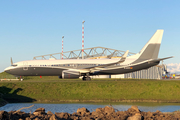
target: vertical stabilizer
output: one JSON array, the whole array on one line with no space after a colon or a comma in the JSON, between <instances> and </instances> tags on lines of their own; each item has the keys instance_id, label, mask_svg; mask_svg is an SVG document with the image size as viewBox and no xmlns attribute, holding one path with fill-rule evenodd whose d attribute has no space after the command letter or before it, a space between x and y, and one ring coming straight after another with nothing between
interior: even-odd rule
<instances>
[{"instance_id":1,"label":"vertical stabilizer","mask_svg":"<svg viewBox=\"0 0 180 120\"><path fill-rule=\"evenodd\" d=\"M139 59L145 59L143 60L147 59L145 60L150 59L157 59L158 57L160 47L163 34L164 30L157 30L155 33L147 43L142 49L139 54Z\"/></svg>"}]
</instances>

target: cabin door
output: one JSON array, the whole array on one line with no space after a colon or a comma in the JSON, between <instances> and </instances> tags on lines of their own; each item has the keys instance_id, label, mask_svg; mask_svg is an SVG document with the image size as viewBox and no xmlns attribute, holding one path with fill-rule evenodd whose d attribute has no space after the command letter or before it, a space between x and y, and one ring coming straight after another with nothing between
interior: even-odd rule
<instances>
[{"instance_id":1,"label":"cabin door","mask_svg":"<svg viewBox=\"0 0 180 120\"><path fill-rule=\"evenodd\" d=\"M28 62L23 62L23 70L28 70Z\"/></svg>"}]
</instances>

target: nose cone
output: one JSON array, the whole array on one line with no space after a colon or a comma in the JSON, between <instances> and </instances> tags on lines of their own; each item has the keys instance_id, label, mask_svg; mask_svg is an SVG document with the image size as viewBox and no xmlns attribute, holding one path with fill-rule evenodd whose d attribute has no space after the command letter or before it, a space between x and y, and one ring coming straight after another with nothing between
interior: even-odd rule
<instances>
[{"instance_id":1,"label":"nose cone","mask_svg":"<svg viewBox=\"0 0 180 120\"><path fill-rule=\"evenodd\" d=\"M4 72L11 74L13 74L13 71L11 71L15 68L11 66L9 68L8 66L5 70L4 68Z\"/></svg>"}]
</instances>

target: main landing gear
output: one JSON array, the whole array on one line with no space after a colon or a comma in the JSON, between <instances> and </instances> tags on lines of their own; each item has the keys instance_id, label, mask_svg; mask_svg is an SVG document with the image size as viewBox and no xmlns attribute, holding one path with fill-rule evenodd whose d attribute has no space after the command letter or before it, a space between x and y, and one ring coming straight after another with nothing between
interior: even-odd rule
<instances>
[{"instance_id":1,"label":"main landing gear","mask_svg":"<svg viewBox=\"0 0 180 120\"><path fill-rule=\"evenodd\" d=\"M92 78L88 77L83 76L82 80L84 81L91 80L91 79Z\"/></svg>"},{"instance_id":2,"label":"main landing gear","mask_svg":"<svg viewBox=\"0 0 180 120\"><path fill-rule=\"evenodd\" d=\"M89 80L90 82L91 78L89 77L89 73L88 73L84 76L83 76L82 80L84 81L88 81Z\"/></svg>"}]
</instances>

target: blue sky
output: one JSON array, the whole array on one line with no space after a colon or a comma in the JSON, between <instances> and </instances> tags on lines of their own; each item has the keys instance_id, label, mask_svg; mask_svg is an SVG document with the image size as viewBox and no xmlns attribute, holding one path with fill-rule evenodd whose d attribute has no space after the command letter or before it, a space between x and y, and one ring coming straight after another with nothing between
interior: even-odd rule
<instances>
[{"instance_id":1,"label":"blue sky","mask_svg":"<svg viewBox=\"0 0 180 120\"><path fill-rule=\"evenodd\" d=\"M106 0L55 0L52 1L48 0L31 0L27 1L23 0L1 0L0 5L0 69L1 73L6 67L10 66L10 57L12 57L14 62L26 60L32 60L34 56L61 52L61 39L63 35L65 36L64 41L64 51L68 51L72 50L81 49L82 43L81 28L83 19L85 22L85 48L100 46L105 47L112 48L125 51L128 50L135 53L139 52L141 49L156 31L158 29L164 29L164 33L159 55L160 59L162 57L174 56L176 57L165 61L166 64L179 63L180 55L180 39L180 1L176 0L172 1L168 0Z\"/></svg>"}]
</instances>

